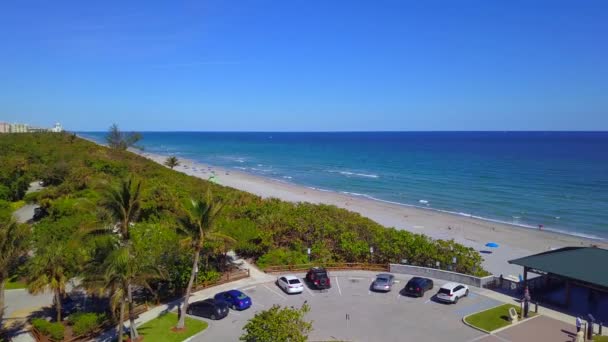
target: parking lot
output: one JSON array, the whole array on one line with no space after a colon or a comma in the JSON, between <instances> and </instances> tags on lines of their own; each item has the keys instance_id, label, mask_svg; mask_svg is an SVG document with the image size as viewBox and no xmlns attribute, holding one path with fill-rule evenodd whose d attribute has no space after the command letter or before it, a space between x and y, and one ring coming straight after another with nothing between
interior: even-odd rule
<instances>
[{"instance_id":1,"label":"parking lot","mask_svg":"<svg viewBox=\"0 0 608 342\"><path fill-rule=\"evenodd\" d=\"M345 340L352 341L405 341L467 341L481 337L482 333L464 325L461 320L465 315L501 304L500 302L478 294L472 287L469 296L453 306L434 301L434 294L445 281L435 280L435 287L421 298L413 298L402 295L401 291L411 276L395 274L397 282L390 293L376 293L369 290L376 273L363 271L357 272L330 272L332 287L327 290L313 290L306 286L302 294L287 295L272 282L238 289L252 298L253 306L245 311L231 311L227 317L218 321L211 321L207 330L193 339L193 341L237 341L247 320L253 317L256 311L267 309L274 305L301 307L305 300L312 307L306 318L313 321L313 330L309 337L311 341ZM296 274L301 280L305 274Z\"/></svg>"}]
</instances>

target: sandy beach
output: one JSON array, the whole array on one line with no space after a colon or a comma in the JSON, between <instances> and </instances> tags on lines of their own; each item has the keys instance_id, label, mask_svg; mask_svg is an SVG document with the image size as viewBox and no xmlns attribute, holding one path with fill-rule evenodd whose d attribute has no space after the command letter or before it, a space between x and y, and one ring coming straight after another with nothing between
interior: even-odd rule
<instances>
[{"instance_id":1,"label":"sandy beach","mask_svg":"<svg viewBox=\"0 0 608 342\"><path fill-rule=\"evenodd\" d=\"M425 234L436 239L451 239L480 251L486 251L485 243L491 241L501 245L490 253L483 253L485 268L494 274L515 275L522 273L521 267L508 264L507 260L566 246L583 246L596 245L603 248L608 248L608 242L577 237L570 235L500 223L431 210L383 202L334 192L322 191L307 187L196 162L180 158L180 164L174 170L207 180L213 174L221 185L249 192L265 198L273 197L292 202L304 202L329 204L359 213L385 226ZM162 165L168 156L138 151L133 151Z\"/></svg>"}]
</instances>

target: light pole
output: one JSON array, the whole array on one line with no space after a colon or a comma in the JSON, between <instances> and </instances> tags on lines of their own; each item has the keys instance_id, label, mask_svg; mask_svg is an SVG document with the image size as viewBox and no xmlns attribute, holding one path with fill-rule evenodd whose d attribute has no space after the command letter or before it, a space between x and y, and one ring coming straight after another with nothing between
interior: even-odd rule
<instances>
[{"instance_id":1,"label":"light pole","mask_svg":"<svg viewBox=\"0 0 608 342\"><path fill-rule=\"evenodd\" d=\"M307 252L309 264L311 261L311 248L307 248Z\"/></svg>"},{"instance_id":2,"label":"light pole","mask_svg":"<svg viewBox=\"0 0 608 342\"><path fill-rule=\"evenodd\" d=\"M372 246L370 246L370 259L371 263L373 263L373 259L374 247Z\"/></svg>"}]
</instances>

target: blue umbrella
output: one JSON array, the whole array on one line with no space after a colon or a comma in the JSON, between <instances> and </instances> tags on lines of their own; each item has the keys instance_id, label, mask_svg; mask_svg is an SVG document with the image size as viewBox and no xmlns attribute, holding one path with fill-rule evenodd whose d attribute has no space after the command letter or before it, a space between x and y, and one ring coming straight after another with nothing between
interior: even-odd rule
<instances>
[{"instance_id":1,"label":"blue umbrella","mask_svg":"<svg viewBox=\"0 0 608 342\"><path fill-rule=\"evenodd\" d=\"M499 246L499 244L494 242L489 242L484 245L487 247L494 248L498 248Z\"/></svg>"}]
</instances>

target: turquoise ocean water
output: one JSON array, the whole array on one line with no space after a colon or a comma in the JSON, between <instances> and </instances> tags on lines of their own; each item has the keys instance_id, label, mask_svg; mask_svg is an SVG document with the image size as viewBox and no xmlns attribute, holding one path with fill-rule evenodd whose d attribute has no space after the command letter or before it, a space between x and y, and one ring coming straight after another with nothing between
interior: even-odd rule
<instances>
[{"instance_id":1,"label":"turquoise ocean water","mask_svg":"<svg viewBox=\"0 0 608 342\"><path fill-rule=\"evenodd\" d=\"M295 184L401 204L451 212L460 215L471 216L534 228L541 224L547 229L588 237L608 239L608 132L374 132L330 133L286 133L266 132L244 133L214 132L143 132L142 146L149 152L170 155L242 171ZM82 136L103 142L104 132L80 132Z\"/></svg>"}]
</instances>

